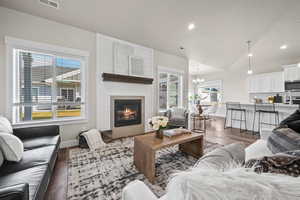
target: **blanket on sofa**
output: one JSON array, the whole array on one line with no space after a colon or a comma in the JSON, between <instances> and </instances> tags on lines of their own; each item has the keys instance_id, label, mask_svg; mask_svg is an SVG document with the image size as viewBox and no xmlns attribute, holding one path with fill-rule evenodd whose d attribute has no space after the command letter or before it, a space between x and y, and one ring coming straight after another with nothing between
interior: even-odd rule
<instances>
[{"instance_id":1,"label":"blanket on sofa","mask_svg":"<svg viewBox=\"0 0 300 200\"><path fill-rule=\"evenodd\" d=\"M300 182L300 178L268 173L259 174L249 169L242 167L234 168L230 167L229 169L201 169L177 173L171 180L169 184L166 199L195 200L270 200L291 200L300 199L300 192L299 188Z\"/></svg>"},{"instance_id":2,"label":"blanket on sofa","mask_svg":"<svg viewBox=\"0 0 300 200\"><path fill-rule=\"evenodd\" d=\"M292 176L296 177L300 176L300 157L281 154L277 155L271 156L266 156L262 158L258 159L252 159L248 161L245 165L246 168L253 168L255 172L260 173L272 173L283 174Z\"/></svg>"},{"instance_id":3,"label":"blanket on sofa","mask_svg":"<svg viewBox=\"0 0 300 200\"><path fill-rule=\"evenodd\" d=\"M270 149L272 153L279 153L287 151L295 150L299 150L300 148L300 134L289 128L277 128L272 131L273 133L268 137L267 144L268 148Z\"/></svg>"}]
</instances>

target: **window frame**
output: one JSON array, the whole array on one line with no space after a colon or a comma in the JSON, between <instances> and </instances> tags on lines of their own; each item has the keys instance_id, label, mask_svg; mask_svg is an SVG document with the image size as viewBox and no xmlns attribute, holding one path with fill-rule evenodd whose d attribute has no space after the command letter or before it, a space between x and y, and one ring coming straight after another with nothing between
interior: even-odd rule
<instances>
[{"instance_id":1,"label":"window frame","mask_svg":"<svg viewBox=\"0 0 300 200\"><path fill-rule=\"evenodd\" d=\"M160 66L158 66L157 79L157 90L158 112L164 112L169 109L170 109L169 102L169 77L172 75L177 76L180 82L180 85L178 97L179 104L178 107L182 107L183 105L183 98L184 80L184 71L174 69ZM167 108L165 109L160 109L160 74L167 74L167 104L166 102Z\"/></svg>"},{"instance_id":2,"label":"window frame","mask_svg":"<svg viewBox=\"0 0 300 200\"><path fill-rule=\"evenodd\" d=\"M75 49L42 43L5 36L6 52L7 86L6 88L7 94L7 111L6 115L12 122L13 127L22 127L57 124L60 125L78 123L86 123L88 120L88 106L87 102L88 92L86 89L88 87L88 83L87 78L88 70L89 52ZM13 107L15 106L13 100L14 96L16 96L17 91L15 87L18 80L15 76L18 72L15 66L16 62L16 58L14 55L14 49L20 49L26 51L30 51L44 54L48 54L52 56L73 59L81 61L81 98L83 109L80 117L76 117L60 118L54 117L53 119L45 120L34 120L23 122L14 120L13 115ZM52 94L52 98L56 96L56 94Z\"/></svg>"}]
</instances>

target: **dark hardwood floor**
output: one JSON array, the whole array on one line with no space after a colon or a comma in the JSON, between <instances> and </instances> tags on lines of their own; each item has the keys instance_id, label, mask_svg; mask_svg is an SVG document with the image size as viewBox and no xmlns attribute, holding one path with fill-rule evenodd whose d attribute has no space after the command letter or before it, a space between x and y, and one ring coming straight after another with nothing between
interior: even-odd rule
<instances>
[{"instance_id":1,"label":"dark hardwood floor","mask_svg":"<svg viewBox=\"0 0 300 200\"><path fill-rule=\"evenodd\" d=\"M246 132L240 133L239 129L232 128L228 128L224 130L224 118L215 118L207 121L207 125L206 140L216 143L223 144L223 145L230 144L236 142L242 142L246 144L244 145L249 145L255 141L256 141L257 137L252 135L250 132ZM53 175L49 184L48 190L46 194L45 200L65 200L67 195L67 176L68 170L67 166L68 158L68 153L69 149L61 149L58 158Z\"/></svg>"}]
</instances>

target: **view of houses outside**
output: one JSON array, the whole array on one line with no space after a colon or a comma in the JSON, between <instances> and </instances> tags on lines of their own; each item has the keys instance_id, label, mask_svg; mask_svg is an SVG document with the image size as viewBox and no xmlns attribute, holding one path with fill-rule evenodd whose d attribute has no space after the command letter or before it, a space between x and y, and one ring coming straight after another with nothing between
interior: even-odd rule
<instances>
[{"instance_id":1,"label":"view of houses outside","mask_svg":"<svg viewBox=\"0 0 300 200\"><path fill-rule=\"evenodd\" d=\"M52 56L50 55L28 52L19 50L21 51L17 51L18 61L18 80L19 94L16 94L15 100L19 103L15 107L17 114L18 121L37 120L70 117L77 117L81 115L81 62L78 60Z\"/></svg>"}]
</instances>

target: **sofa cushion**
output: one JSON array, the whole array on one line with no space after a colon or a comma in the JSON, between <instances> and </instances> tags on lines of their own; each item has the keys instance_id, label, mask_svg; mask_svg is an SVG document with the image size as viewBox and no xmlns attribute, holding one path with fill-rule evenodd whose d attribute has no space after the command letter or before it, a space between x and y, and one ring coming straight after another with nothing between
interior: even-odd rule
<instances>
[{"instance_id":1,"label":"sofa cushion","mask_svg":"<svg viewBox=\"0 0 300 200\"><path fill-rule=\"evenodd\" d=\"M147 186L146 184L138 180L136 180L131 182L123 188L122 195L122 200L142 200L140 199L147 200L157 200L157 198Z\"/></svg>"},{"instance_id":2,"label":"sofa cushion","mask_svg":"<svg viewBox=\"0 0 300 200\"><path fill-rule=\"evenodd\" d=\"M25 151L23 155L23 158L18 162L13 162L5 161L4 165L0 168L0 174L1 176L5 174L12 173L30 168L37 166L44 165L49 165L51 171L54 167L56 158L56 152L55 145L51 145L53 146L48 146L31 150Z\"/></svg>"},{"instance_id":3,"label":"sofa cushion","mask_svg":"<svg viewBox=\"0 0 300 200\"><path fill-rule=\"evenodd\" d=\"M185 124L185 120L181 118L180 119L178 118L172 118L169 120L169 124L175 126L173 125L180 126L184 126Z\"/></svg>"},{"instance_id":4,"label":"sofa cushion","mask_svg":"<svg viewBox=\"0 0 300 200\"><path fill-rule=\"evenodd\" d=\"M269 149L270 149L272 153L277 153L294 150L299 150L300 148L300 134L289 128L278 128L273 130L273 134L270 135L267 141L267 145Z\"/></svg>"},{"instance_id":5,"label":"sofa cushion","mask_svg":"<svg viewBox=\"0 0 300 200\"><path fill-rule=\"evenodd\" d=\"M258 140L249 146L245 149L245 160L246 162L251 159L259 158L265 156L272 156L273 154L269 149L267 146L267 141L265 140L260 139Z\"/></svg>"},{"instance_id":6,"label":"sofa cushion","mask_svg":"<svg viewBox=\"0 0 300 200\"><path fill-rule=\"evenodd\" d=\"M48 185L49 180L50 176L50 173L47 165L41 165L31 168L27 169L13 173L7 174L0 177L0 187L2 187L14 185L24 183L28 183L29 185L29 198L30 200L35 199L43 199L44 194Z\"/></svg>"},{"instance_id":7,"label":"sofa cushion","mask_svg":"<svg viewBox=\"0 0 300 200\"><path fill-rule=\"evenodd\" d=\"M23 154L24 148L22 141L17 137L13 135L14 134L0 132L0 147L3 153L6 160L11 161L15 161L17 162L21 160Z\"/></svg>"},{"instance_id":8,"label":"sofa cushion","mask_svg":"<svg viewBox=\"0 0 300 200\"><path fill-rule=\"evenodd\" d=\"M10 133L14 132L13 131L10 121L6 118L2 116L0 116L0 132Z\"/></svg>"},{"instance_id":9,"label":"sofa cushion","mask_svg":"<svg viewBox=\"0 0 300 200\"><path fill-rule=\"evenodd\" d=\"M23 139L22 142L23 142L25 151L46 146L53 145L59 145L60 143L60 139L59 135L55 136L46 136L31 138Z\"/></svg>"},{"instance_id":10,"label":"sofa cushion","mask_svg":"<svg viewBox=\"0 0 300 200\"><path fill-rule=\"evenodd\" d=\"M181 200L183 199L188 200L294 200L299 199L300 193L299 186L300 182L299 178L268 173L257 174L251 170L241 167L233 166L229 168L213 169L202 168L202 169L180 172L174 175L170 180L167 187L167 200Z\"/></svg>"},{"instance_id":11,"label":"sofa cushion","mask_svg":"<svg viewBox=\"0 0 300 200\"><path fill-rule=\"evenodd\" d=\"M185 119L185 117L186 109L182 108L172 108L171 111L171 119Z\"/></svg>"},{"instance_id":12,"label":"sofa cushion","mask_svg":"<svg viewBox=\"0 0 300 200\"><path fill-rule=\"evenodd\" d=\"M220 168L218 167L223 167L233 162L238 163L243 163L245 158L245 150L244 152L245 147L244 147L243 143L235 143L228 145L214 150L205 155L201 158L198 161L194 166L194 168L200 168L215 167Z\"/></svg>"}]
</instances>

